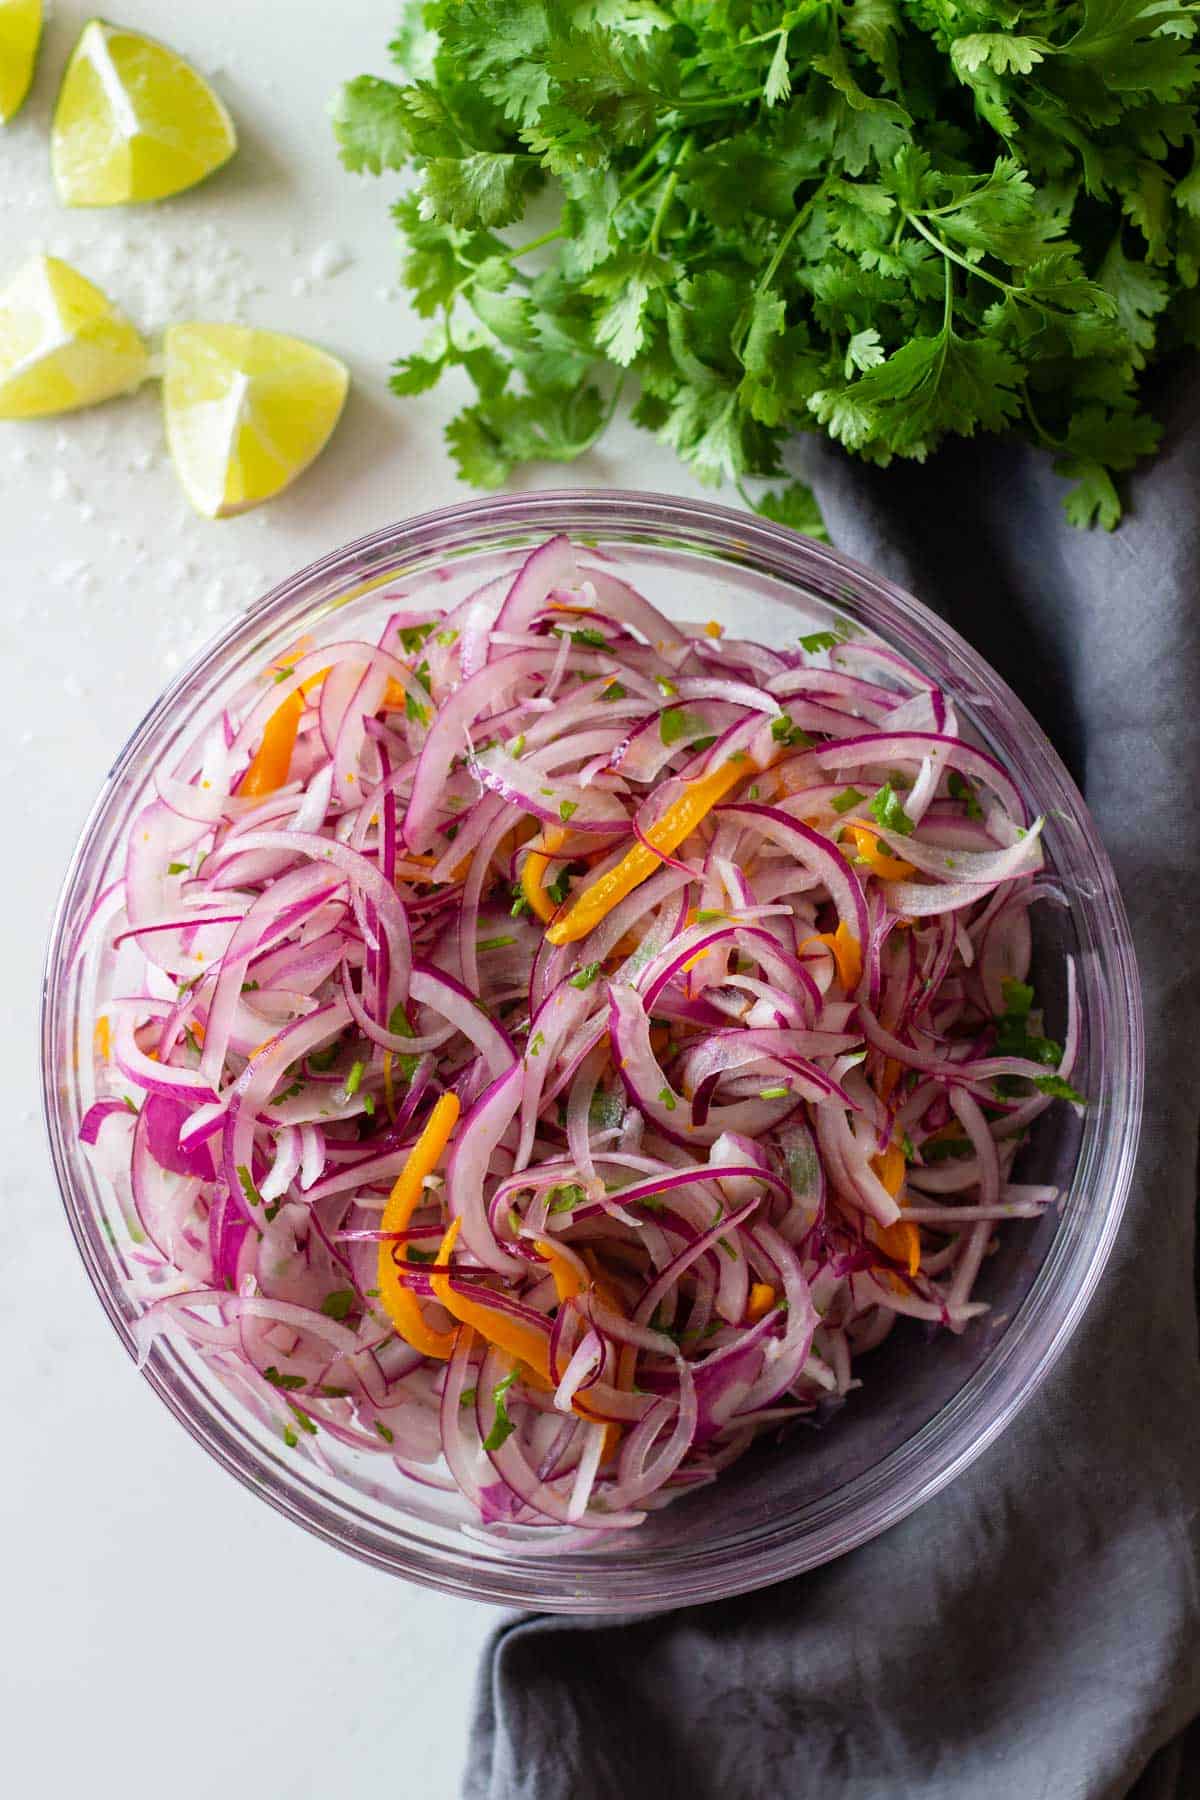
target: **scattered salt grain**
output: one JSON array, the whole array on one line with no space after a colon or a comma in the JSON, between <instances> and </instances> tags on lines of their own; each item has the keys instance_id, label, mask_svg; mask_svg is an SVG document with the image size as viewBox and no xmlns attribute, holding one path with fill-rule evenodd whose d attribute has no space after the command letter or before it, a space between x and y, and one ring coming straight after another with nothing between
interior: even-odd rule
<instances>
[{"instance_id":1,"label":"scattered salt grain","mask_svg":"<svg viewBox=\"0 0 1200 1800\"><path fill-rule=\"evenodd\" d=\"M321 280L329 279L349 267L353 261L352 253L342 244L330 241L319 246L312 257L311 272L314 279Z\"/></svg>"}]
</instances>

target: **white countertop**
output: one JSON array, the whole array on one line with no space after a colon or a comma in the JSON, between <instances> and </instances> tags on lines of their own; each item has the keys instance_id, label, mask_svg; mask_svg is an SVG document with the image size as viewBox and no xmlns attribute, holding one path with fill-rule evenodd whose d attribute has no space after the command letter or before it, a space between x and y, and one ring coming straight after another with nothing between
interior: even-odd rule
<instances>
[{"instance_id":1,"label":"white countertop","mask_svg":"<svg viewBox=\"0 0 1200 1800\"><path fill-rule=\"evenodd\" d=\"M172 318L240 319L310 337L346 359L354 380L345 416L323 458L290 493L241 519L212 524L192 514L165 455L155 383L135 397L59 420L0 424L0 651L5 678L0 774L15 814L1 901L14 1001L0 1040L10 1133L0 1176L1 1390L7 1449L0 1499L0 1581L8 1622L0 1652L0 1715L6 1766L21 1793L208 1800L221 1794L283 1800L386 1791L413 1771L424 1800L451 1800L458 1787L477 1651L498 1613L379 1576L287 1524L204 1457L132 1370L87 1282L61 1214L38 1115L36 1028L40 964L57 888L102 774L151 699L203 640L267 587L330 548L390 520L462 498L440 434L457 401L447 392L399 402L386 389L387 364L424 335L396 289L396 248L386 209L394 184L347 176L337 163L324 107L338 80L368 70L383 74L394 9L386 0L342 0L328 7L255 0L224 8L199 0L122 0L115 17L167 40L208 74L236 116L242 145L233 163L201 188L156 207L81 213L58 208L48 176L48 121L65 58L90 5L56 0L30 103L0 137L0 281L37 247L76 263L151 333ZM694 491L670 455L626 426L600 456L531 485L632 485Z\"/></svg>"}]
</instances>

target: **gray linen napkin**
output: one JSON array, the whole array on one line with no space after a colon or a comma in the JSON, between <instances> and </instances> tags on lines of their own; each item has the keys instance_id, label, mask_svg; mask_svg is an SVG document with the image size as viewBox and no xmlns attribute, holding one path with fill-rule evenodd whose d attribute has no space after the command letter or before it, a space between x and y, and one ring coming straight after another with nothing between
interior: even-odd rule
<instances>
[{"instance_id":1,"label":"gray linen napkin","mask_svg":"<svg viewBox=\"0 0 1200 1800\"><path fill-rule=\"evenodd\" d=\"M921 1511L853 1554L810 1574L731 1602L618 1623L526 1616L500 1626L480 1670L466 1800L799 1800L1118 1800L1195 1800L1200 1794L1200 1734L1186 1726L1200 1708L1200 1376L1193 1277L1200 1044L1200 375L1172 377L1165 452L1134 485L1135 512L1114 536L1078 534L1062 521L1059 483L1041 458L992 443L955 447L923 469L864 470L817 446L811 470L835 543L916 592L974 643L1032 708L1082 785L1116 867L1138 941L1148 1034L1146 1130L1130 1208L1110 1266L1075 1338L1037 1397L984 1457Z\"/></svg>"}]
</instances>

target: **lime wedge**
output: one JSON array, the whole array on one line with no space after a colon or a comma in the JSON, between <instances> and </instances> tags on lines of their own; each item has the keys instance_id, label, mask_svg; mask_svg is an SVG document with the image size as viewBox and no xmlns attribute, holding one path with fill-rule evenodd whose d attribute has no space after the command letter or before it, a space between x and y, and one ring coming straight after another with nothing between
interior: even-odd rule
<instances>
[{"instance_id":1,"label":"lime wedge","mask_svg":"<svg viewBox=\"0 0 1200 1800\"><path fill-rule=\"evenodd\" d=\"M138 332L99 289L68 264L54 257L36 256L22 266L0 295L0 420L59 413L88 406L136 388L147 374L148 356Z\"/></svg>"},{"instance_id":2,"label":"lime wedge","mask_svg":"<svg viewBox=\"0 0 1200 1800\"><path fill-rule=\"evenodd\" d=\"M42 25L42 0L0 0L0 123L5 123L15 115L26 97L32 80Z\"/></svg>"},{"instance_id":3,"label":"lime wedge","mask_svg":"<svg viewBox=\"0 0 1200 1800\"><path fill-rule=\"evenodd\" d=\"M255 506L286 488L318 455L338 422L348 387L348 371L340 361L306 342L280 334L233 325L190 323L168 328L164 341L164 405L168 445L182 484L198 511L209 518L225 517Z\"/></svg>"},{"instance_id":4,"label":"lime wedge","mask_svg":"<svg viewBox=\"0 0 1200 1800\"><path fill-rule=\"evenodd\" d=\"M149 38L94 19L84 27L62 81L52 127L52 167L59 198L69 206L101 206L156 200L193 186L227 161L236 149L235 127L226 109L201 76L173 51Z\"/></svg>"}]
</instances>

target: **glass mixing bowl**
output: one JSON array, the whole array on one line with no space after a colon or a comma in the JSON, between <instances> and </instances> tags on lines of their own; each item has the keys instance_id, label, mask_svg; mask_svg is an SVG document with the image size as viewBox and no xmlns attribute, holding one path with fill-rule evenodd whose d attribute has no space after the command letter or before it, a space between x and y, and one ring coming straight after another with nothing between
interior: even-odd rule
<instances>
[{"instance_id":1,"label":"glass mixing bowl","mask_svg":"<svg viewBox=\"0 0 1200 1800\"><path fill-rule=\"evenodd\" d=\"M1065 954L1078 961L1083 1035L1074 1080L1092 1099L1082 1120L1061 1104L1041 1115L1020 1166L1022 1180L1058 1184L1065 1198L1037 1220L1007 1223L978 1285L992 1309L957 1336L903 1325L857 1368L865 1382L828 1426L757 1446L709 1487L680 1499L626 1538L579 1551L492 1542L473 1529L458 1496L412 1482L383 1456L316 1463L256 1417L185 1345L157 1338L142 1371L167 1406L214 1458L284 1515L376 1567L461 1595L549 1610L601 1614L709 1601L769 1583L841 1555L911 1512L977 1458L1036 1391L1078 1323L1114 1241L1133 1169L1141 1100L1142 1036L1135 959L1113 872L1080 795L1030 713L967 644L915 599L838 553L748 514L665 495L583 491L478 499L387 528L335 552L278 587L197 657L157 701L115 762L84 830L58 906L45 976L42 1050L45 1108L54 1162L72 1232L101 1301L131 1356L136 1356L135 1255L113 1193L79 1149L78 1128L95 1084L87 1020L111 988L109 960L72 954L99 896L120 870L128 824L149 793L154 770L177 758L197 727L301 635L345 635L338 609L350 605L382 624L385 589L434 582L446 606L554 531L566 531L610 557L670 616L726 619L742 634L788 642L841 616L894 646L956 696L966 731L1004 762L1046 826L1046 856L1070 904L1035 908L1035 978L1052 1034L1062 1037Z\"/></svg>"}]
</instances>

